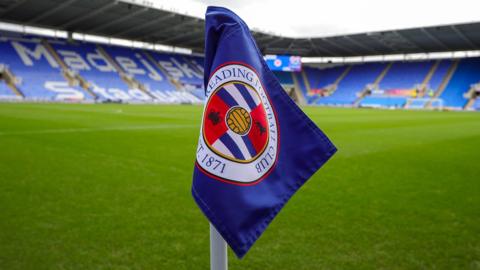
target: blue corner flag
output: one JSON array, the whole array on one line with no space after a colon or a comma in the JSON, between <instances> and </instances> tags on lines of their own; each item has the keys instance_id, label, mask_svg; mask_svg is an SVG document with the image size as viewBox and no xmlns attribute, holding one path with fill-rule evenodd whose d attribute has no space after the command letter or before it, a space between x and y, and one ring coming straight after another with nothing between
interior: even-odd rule
<instances>
[{"instance_id":1,"label":"blue corner flag","mask_svg":"<svg viewBox=\"0 0 480 270\"><path fill-rule=\"evenodd\" d=\"M206 14L205 75L206 100L197 150L193 179L192 194L199 207L239 258L243 257L294 193L336 152L336 148L318 127L300 110L283 89L272 72L267 66L246 24L235 14L228 9L217 7L209 7Z\"/></svg>"}]
</instances>

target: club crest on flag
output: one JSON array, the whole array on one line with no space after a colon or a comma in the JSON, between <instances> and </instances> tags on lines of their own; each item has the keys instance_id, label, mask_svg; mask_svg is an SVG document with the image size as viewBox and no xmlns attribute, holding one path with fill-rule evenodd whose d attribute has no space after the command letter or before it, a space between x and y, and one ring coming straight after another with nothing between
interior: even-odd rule
<instances>
[{"instance_id":1,"label":"club crest on flag","mask_svg":"<svg viewBox=\"0 0 480 270\"><path fill-rule=\"evenodd\" d=\"M210 78L206 91L207 99L203 115L201 132L197 152L197 166L217 180L233 184L252 185L263 179L274 166L277 158L279 137L277 120L274 109L256 71L252 68L242 63L230 63L219 67Z\"/></svg>"}]
</instances>

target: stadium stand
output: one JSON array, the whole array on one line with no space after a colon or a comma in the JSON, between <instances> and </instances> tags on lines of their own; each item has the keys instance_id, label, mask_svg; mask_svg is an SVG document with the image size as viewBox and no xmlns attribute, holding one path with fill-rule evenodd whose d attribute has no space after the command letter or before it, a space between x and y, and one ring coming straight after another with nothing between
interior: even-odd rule
<instances>
[{"instance_id":1,"label":"stadium stand","mask_svg":"<svg viewBox=\"0 0 480 270\"><path fill-rule=\"evenodd\" d=\"M305 98L307 104L337 106L355 106L357 101L358 106L369 107L410 108L416 109L445 107L455 109L462 109L469 100L463 96L473 84L480 82L480 58L467 58L460 60L447 60L382 63L369 63L339 66L321 69L317 68L305 67L303 71L294 75L298 83L298 87ZM346 73L343 79L338 80L342 73ZM472 108L477 103L472 103Z\"/></svg>"},{"instance_id":2,"label":"stadium stand","mask_svg":"<svg viewBox=\"0 0 480 270\"><path fill-rule=\"evenodd\" d=\"M198 103L204 101L203 78L203 58L196 55L186 55L108 45L61 39L47 39L32 35L26 35L2 32L0 36L0 66L14 77L13 84L8 85L4 79L0 80L0 99L22 99L38 101L64 101L103 102L108 101L125 102L184 103ZM480 58L467 58L459 60L445 60L405 62L374 62L331 66L323 68L305 66L301 72L274 72L286 89L295 88L306 104L317 105L409 108L417 109L442 107L478 110L480 101L464 97L474 83L480 83Z\"/></svg>"}]
</instances>

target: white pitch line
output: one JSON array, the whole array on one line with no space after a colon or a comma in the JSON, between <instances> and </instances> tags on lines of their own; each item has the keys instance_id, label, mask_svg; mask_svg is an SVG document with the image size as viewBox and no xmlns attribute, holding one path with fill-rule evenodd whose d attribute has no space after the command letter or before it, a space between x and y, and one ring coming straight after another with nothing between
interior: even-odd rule
<instances>
[{"instance_id":1,"label":"white pitch line","mask_svg":"<svg viewBox=\"0 0 480 270\"><path fill-rule=\"evenodd\" d=\"M110 127L88 128L79 128L57 129L31 130L28 131L0 132L0 136L13 135L18 135L41 134L47 134L68 133L93 132L102 131L118 131L139 130L143 130L166 129L171 129L194 128L199 128L199 126L190 124L188 125L173 124L171 125L166 124L162 125L140 126L126 126Z\"/></svg>"}]
</instances>

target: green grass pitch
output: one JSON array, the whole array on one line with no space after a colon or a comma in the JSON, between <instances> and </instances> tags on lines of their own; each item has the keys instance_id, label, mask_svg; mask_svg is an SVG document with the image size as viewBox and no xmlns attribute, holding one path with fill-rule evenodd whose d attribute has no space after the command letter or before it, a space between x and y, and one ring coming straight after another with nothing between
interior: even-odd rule
<instances>
[{"instance_id":1,"label":"green grass pitch","mask_svg":"<svg viewBox=\"0 0 480 270\"><path fill-rule=\"evenodd\" d=\"M190 195L191 176L202 108L196 106L31 104L0 104L0 269L209 269L208 224ZM480 113L337 109L306 107L305 111L332 139L339 151L291 200L243 260L237 260L230 251L230 269L480 269Z\"/></svg>"}]
</instances>

